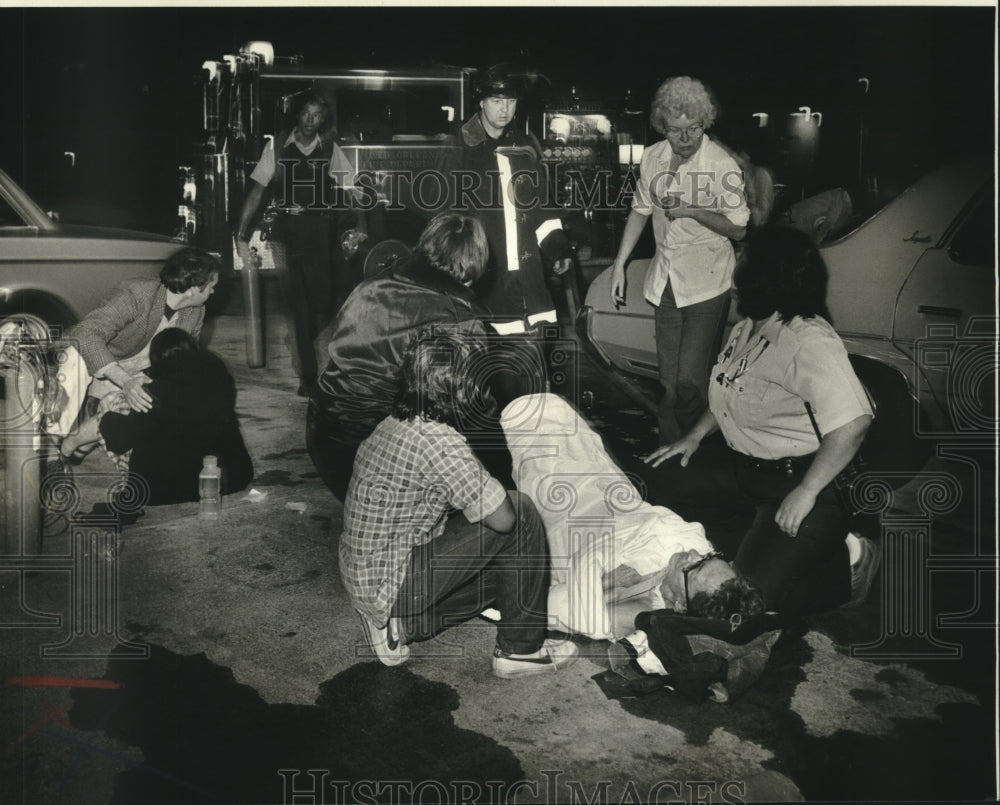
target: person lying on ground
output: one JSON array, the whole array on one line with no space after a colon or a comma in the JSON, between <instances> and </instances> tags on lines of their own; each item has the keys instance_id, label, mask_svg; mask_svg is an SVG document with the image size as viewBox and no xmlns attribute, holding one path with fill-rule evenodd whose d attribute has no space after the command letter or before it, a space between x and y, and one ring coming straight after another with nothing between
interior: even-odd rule
<instances>
[{"instance_id":1,"label":"person lying on ground","mask_svg":"<svg viewBox=\"0 0 1000 805\"><path fill-rule=\"evenodd\" d=\"M713 618L729 618L735 613L750 615L763 611L763 601L751 581L737 574L715 550L700 523L686 521L669 509L648 503L608 453L601 438L567 401L551 393L519 397L505 408L500 419L514 462L514 475L519 491L533 501L544 523L552 561L552 585L549 591L548 610L554 628L596 639L613 640L633 632L635 615L640 611L667 608Z\"/></svg>"}]
</instances>

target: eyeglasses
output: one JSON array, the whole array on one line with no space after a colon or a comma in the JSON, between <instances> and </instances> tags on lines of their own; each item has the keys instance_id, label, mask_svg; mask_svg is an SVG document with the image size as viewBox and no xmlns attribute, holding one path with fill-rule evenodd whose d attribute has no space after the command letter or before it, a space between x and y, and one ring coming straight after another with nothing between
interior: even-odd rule
<instances>
[{"instance_id":1,"label":"eyeglasses","mask_svg":"<svg viewBox=\"0 0 1000 805\"><path fill-rule=\"evenodd\" d=\"M699 123L694 123L685 128L671 127L666 127L665 132L666 136L675 139L679 139L686 135L686 139L692 139L701 136L704 131L704 125Z\"/></svg>"},{"instance_id":2,"label":"eyeglasses","mask_svg":"<svg viewBox=\"0 0 1000 805\"><path fill-rule=\"evenodd\" d=\"M685 606L685 611L690 611L689 580L689 574L706 564L709 560L722 557L721 553L716 551L712 551L691 565L683 569L682 572L684 586Z\"/></svg>"}]
</instances>

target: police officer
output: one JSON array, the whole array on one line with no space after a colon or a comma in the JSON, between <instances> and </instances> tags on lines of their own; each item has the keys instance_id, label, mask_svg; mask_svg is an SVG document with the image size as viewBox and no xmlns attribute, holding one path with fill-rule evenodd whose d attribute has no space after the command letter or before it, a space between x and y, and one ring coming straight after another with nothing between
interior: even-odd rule
<instances>
[{"instance_id":1,"label":"police officer","mask_svg":"<svg viewBox=\"0 0 1000 805\"><path fill-rule=\"evenodd\" d=\"M314 341L357 282L348 260L350 250L342 248L339 241L350 232L349 227L362 223L357 211L348 212L355 176L352 166L325 126L331 112L323 95L310 91L299 97L293 130L281 133L267 144L252 174L236 233L237 252L244 261L249 257L249 241L257 212L265 198L273 199L279 211L272 238L284 247L276 252L276 262L294 336L293 363L299 378L298 394L306 397L315 386L318 372Z\"/></svg>"}]
</instances>

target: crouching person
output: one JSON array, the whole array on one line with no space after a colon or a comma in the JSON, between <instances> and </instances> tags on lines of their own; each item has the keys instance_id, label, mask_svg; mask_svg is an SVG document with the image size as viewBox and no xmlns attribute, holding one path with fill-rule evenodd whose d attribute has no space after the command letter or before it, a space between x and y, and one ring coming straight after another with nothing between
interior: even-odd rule
<instances>
[{"instance_id":1,"label":"crouching person","mask_svg":"<svg viewBox=\"0 0 1000 805\"><path fill-rule=\"evenodd\" d=\"M372 650L384 665L398 665L409 657L408 643L430 639L448 627L478 616L487 607L501 612L492 664L495 676L511 678L554 671L574 660L578 650L572 642L545 639L550 563L544 527L532 501L515 491L508 491L487 472L462 435L492 414L496 403L475 382L487 351L482 340L452 331L425 331L410 344L401 365L400 392L392 412L359 447L344 505L344 528L339 553L341 574Z\"/></svg>"}]
</instances>

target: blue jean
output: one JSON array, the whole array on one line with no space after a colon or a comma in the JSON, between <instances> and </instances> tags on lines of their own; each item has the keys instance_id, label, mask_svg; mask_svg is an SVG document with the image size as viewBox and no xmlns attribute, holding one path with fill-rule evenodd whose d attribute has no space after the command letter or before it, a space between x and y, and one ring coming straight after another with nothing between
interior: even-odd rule
<instances>
[{"instance_id":1,"label":"blue jean","mask_svg":"<svg viewBox=\"0 0 1000 805\"><path fill-rule=\"evenodd\" d=\"M719 349L729 307L728 291L705 301L682 307L677 306L669 280L655 311L655 334L660 380L664 390L658 409L659 443L664 445L673 443L690 430L706 408L709 373Z\"/></svg>"},{"instance_id":2,"label":"blue jean","mask_svg":"<svg viewBox=\"0 0 1000 805\"><path fill-rule=\"evenodd\" d=\"M497 532L480 523L469 523L460 513L451 517L443 534L430 542L414 549L408 561L407 571L390 614L401 619L402 630L408 642L427 640L450 627L475 617L487 607L496 607L501 614L496 643L502 650L512 653L528 653L538 650L543 643L547 620L547 601L550 582L550 560L544 526L531 500L518 492L509 492L517 514L516 526L508 533Z\"/></svg>"}]
</instances>

